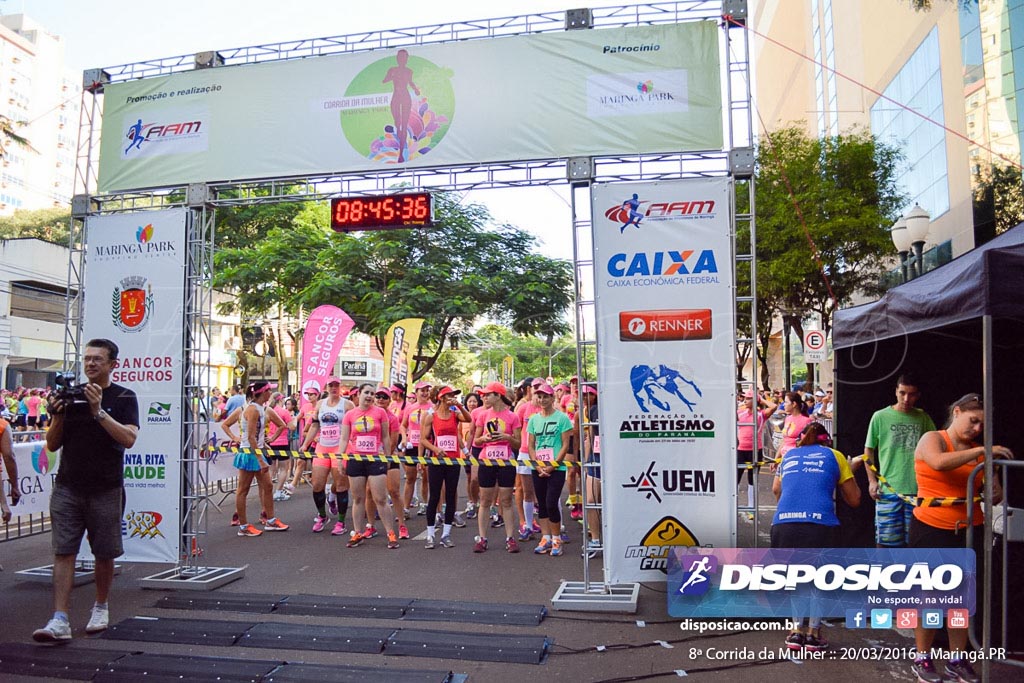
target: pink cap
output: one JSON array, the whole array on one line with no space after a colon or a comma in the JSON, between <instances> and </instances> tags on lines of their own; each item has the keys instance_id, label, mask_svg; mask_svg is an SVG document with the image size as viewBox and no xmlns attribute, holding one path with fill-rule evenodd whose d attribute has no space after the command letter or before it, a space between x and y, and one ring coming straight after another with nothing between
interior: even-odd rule
<instances>
[{"instance_id":1,"label":"pink cap","mask_svg":"<svg viewBox=\"0 0 1024 683\"><path fill-rule=\"evenodd\" d=\"M585 386L583 390L584 395L585 394L591 394L596 396L598 393L596 388L592 386Z\"/></svg>"},{"instance_id":2,"label":"pink cap","mask_svg":"<svg viewBox=\"0 0 1024 683\"><path fill-rule=\"evenodd\" d=\"M449 386L445 385L437 392L437 397L439 398L443 396L449 395L456 396L462 392Z\"/></svg>"},{"instance_id":3,"label":"pink cap","mask_svg":"<svg viewBox=\"0 0 1024 683\"><path fill-rule=\"evenodd\" d=\"M337 384L341 385L342 383L341 379L335 376L330 376L326 381L324 386L327 386L331 384Z\"/></svg>"},{"instance_id":4,"label":"pink cap","mask_svg":"<svg viewBox=\"0 0 1024 683\"><path fill-rule=\"evenodd\" d=\"M542 383L534 387L534 391L540 393L554 396L554 390L548 383Z\"/></svg>"},{"instance_id":5,"label":"pink cap","mask_svg":"<svg viewBox=\"0 0 1024 683\"><path fill-rule=\"evenodd\" d=\"M483 388L481 393L485 395L491 393L496 393L503 397L507 396L507 390L505 386L498 382L491 382Z\"/></svg>"},{"instance_id":6,"label":"pink cap","mask_svg":"<svg viewBox=\"0 0 1024 683\"><path fill-rule=\"evenodd\" d=\"M567 392L571 390L569 386L565 383L561 383L556 386L555 385L555 389L562 389L563 391L567 391Z\"/></svg>"},{"instance_id":7,"label":"pink cap","mask_svg":"<svg viewBox=\"0 0 1024 683\"><path fill-rule=\"evenodd\" d=\"M424 381L420 381L415 385L414 389L417 391L424 388L431 388L434 386L430 382Z\"/></svg>"},{"instance_id":8,"label":"pink cap","mask_svg":"<svg viewBox=\"0 0 1024 683\"><path fill-rule=\"evenodd\" d=\"M390 398L391 389L384 385L379 385L375 391L375 395L385 395Z\"/></svg>"}]
</instances>

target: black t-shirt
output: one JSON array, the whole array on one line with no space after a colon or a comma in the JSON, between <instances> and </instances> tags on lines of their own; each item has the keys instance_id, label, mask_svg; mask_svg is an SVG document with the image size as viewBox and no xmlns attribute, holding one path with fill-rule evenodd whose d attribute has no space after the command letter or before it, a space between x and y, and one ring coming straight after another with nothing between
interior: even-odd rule
<instances>
[{"instance_id":1,"label":"black t-shirt","mask_svg":"<svg viewBox=\"0 0 1024 683\"><path fill-rule=\"evenodd\" d=\"M123 486L124 458L124 448L113 439L99 422L94 419L87 403L75 403L67 407L63 427L63 443L57 482L79 493L88 493L105 491ZM125 387L112 383L102 391L101 408L120 424L139 426L138 402L135 393Z\"/></svg>"}]
</instances>

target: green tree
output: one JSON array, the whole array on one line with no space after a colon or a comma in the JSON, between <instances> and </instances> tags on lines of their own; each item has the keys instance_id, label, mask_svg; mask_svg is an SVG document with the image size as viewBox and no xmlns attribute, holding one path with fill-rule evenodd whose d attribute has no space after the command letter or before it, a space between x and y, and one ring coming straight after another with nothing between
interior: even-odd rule
<instances>
[{"instance_id":1,"label":"green tree","mask_svg":"<svg viewBox=\"0 0 1024 683\"><path fill-rule=\"evenodd\" d=\"M804 334L800 319L814 313L821 317L826 334L830 331L832 313L859 294L879 294L879 277L892 248L888 230L905 202L894 181L902 156L899 150L878 141L866 131L857 130L822 139L810 137L802 127L792 126L766 134L758 146L756 170L757 290L759 301L759 358L766 359L767 324L784 310L796 311L792 321L799 339ZM745 227L738 233L738 240L750 240Z\"/></svg>"},{"instance_id":2,"label":"green tree","mask_svg":"<svg viewBox=\"0 0 1024 683\"><path fill-rule=\"evenodd\" d=\"M1024 180L1021 169L1008 164L994 164L981 170L974 176L974 221L976 241L979 244L1016 226L1024 220Z\"/></svg>"},{"instance_id":3,"label":"green tree","mask_svg":"<svg viewBox=\"0 0 1024 683\"><path fill-rule=\"evenodd\" d=\"M35 210L16 210L12 216L0 217L0 239L6 239L24 237L36 238L64 246L68 245L68 228L70 221L70 210L65 208L51 208Z\"/></svg>"},{"instance_id":4,"label":"green tree","mask_svg":"<svg viewBox=\"0 0 1024 683\"><path fill-rule=\"evenodd\" d=\"M7 153L9 146L12 144L32 150L31 144L29 143L28 139L16 132L16 129L26 125L25 121L16 121L4 115L0 115L0 158L3 158Z\"/></svg>"},{"instance_id":5,"label":"green tree","mask_svg":"<svg viewBox=\"0 0 1024 683\"><path fill-rule=\"evenodd\" d=\"M550 375L557 379L567 379L577 373L575 339L570 333L554 339L548 345L547 340L535 335L518 335L508 328L490 323L476 331L471 338L459 342L476 353L477 369L483 373L485 379L499 377L505 356L512 356L515 362L515 380L526 377L546 377ZM596 363L588 357L583 374L588 377L596 377Z\"/></svg>"}]
</instances>

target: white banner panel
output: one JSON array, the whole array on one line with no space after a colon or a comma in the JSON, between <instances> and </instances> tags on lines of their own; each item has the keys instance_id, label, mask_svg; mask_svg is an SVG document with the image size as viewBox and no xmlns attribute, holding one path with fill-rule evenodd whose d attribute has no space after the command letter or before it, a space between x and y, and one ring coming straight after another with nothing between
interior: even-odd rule
<instances>
[{"instance_id":1,"label":"white banner panel","mask_svg":"<svg viewBox=\"0 0 1024 683\"><path fill-rule=\"evenodd\" d=\"M99 180L100 192L200 182L378 170L565 157L722 149L723 139L718 27L713 21L682 24L575 31L426 45L242 66L206 69L109 85L105 89Z\"/></svg>"},{"instance_id":2,"label":"white banner panel","mask_svg":"<svg viewBox=\"0 0 1024 683\"><path fill-rule=\"evenodd\" d=\"M19 476L18 486L22 495L17 505L11 505L13 516L43 513L49 514L49 502L58 467L60 452L51 452L46 449L44 440L23 443L14 443L13 448ZM10 501L9 491L6 485L2 492L9 505ZM9 485L10 483L5 476L4 482Z\"/></svg>"},{"instance_id":3,"label":"white banner panel","mask_svg":"<svg viewBox=\"0 0 1024 683\"><path fill-rule=\"evenodd\" d=\"M605 514L605 560L610 582L665 581L669 546L733 547L735 539L735 391L732 212L730 179L696 179L647 183L598 184L592 190L603 501Z\"/></svg>"},{"instance_id":4,"label":"white banner panel","mask_svg":"<svg viewBox=\"0 0 1024 683\"><path fill-rule=\"evenodd\" d=\"M119 363L110 375L113 382L130 388L138 395L140 430L134 447L125 451L124 463L127 504L122 525L125 548L124 561L176 562L179 556L180 536L183 369L184 299L186 243L186 209L169 210L89 217L86 222L87 254L83 290L85 297L82 342L95 338L110 338L120 347Z\"/></svg>"}]
</instances>

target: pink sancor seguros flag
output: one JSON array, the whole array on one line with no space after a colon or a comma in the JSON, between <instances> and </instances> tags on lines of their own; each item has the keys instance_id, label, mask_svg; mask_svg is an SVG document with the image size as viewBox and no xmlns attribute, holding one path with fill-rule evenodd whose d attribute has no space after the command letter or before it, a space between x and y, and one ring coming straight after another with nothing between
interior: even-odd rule
<instances>
[{"instance_id":1,"label":"pink sancor seguros flag","mask_svg":"<svg viewBox=\"0 0 1024 683\"><path fill-rule=\"evenodd\" d=\"M318 306L311 313L306 324L303 337L301 385L303 393L312 386L318 392L323 390L327 379L332 375L335 362L343 345L354 326L354 321L340 308L329 305Z\"/></svg>"}]
</instances>

